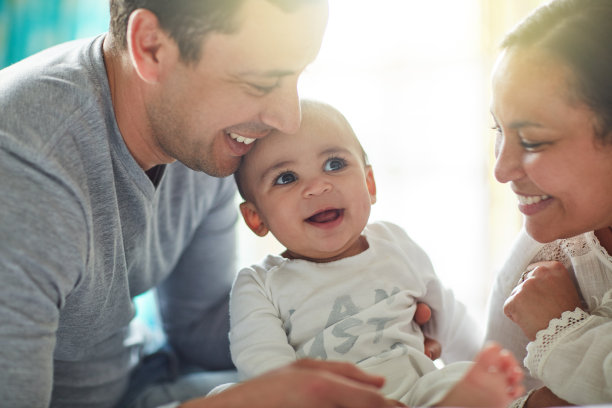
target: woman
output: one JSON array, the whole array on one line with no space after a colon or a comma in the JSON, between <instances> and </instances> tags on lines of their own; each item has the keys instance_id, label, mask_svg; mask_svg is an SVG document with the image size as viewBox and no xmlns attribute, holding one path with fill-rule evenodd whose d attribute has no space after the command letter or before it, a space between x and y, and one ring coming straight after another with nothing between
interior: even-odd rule
<instances>
[{"instance_id":1,"label":"woman","mask_svg":"<svg viewBox=\"0 0 612 408\"><path fill-rule=\"evenodd\" d=\"M527 406L574 404L594 404L612 401L612 0L556 0L538 9L507 36L494 71L492 112L497 129L495 175L498 181L508 184L517 195L519 209L524 215L525 224L506 264L498 276L490 302L487 338L497 341L523 359L528 369L526 387L534 390L523 399Z\"/></svg>"}]
</instances>

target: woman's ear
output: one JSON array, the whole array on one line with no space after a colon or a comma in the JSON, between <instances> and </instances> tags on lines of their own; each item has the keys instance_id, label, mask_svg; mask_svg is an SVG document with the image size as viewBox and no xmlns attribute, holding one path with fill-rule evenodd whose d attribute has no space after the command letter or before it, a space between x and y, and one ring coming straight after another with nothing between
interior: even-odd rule
<instances>
[{"instance_id":1,"label":"woman's ear","mask_svg":"<svg viewBox=\"0 0 612 408\"><path fill-rule=\"evenodd\" d=\"M269 231L269 230L265 225L260 217L256 208L254 204L250 202L244 202L240 204L240 211L245 222L250 229L257 235L261 237L265 236Z\"/></svg>"},{"instance_id":2,"label":"woman's ear","mask_svg":"<svg viewBox=\"0 0 612 408\"><path fill-rule=\"evenodd\" d=\"M127 44L128 52L132 65L140 78L147 83L157 83L162 75L164 68L173 64L178 60L179 53L177 44L163 31L159 24L159 20L155 14L149 10L145 9L137 9L130 15L127 30Z\"/></svg>"},{"instance_id":3,"label":"woman's ear","mask_svg":"<svg viewBox=\"0 0 612 408\"><path fill-rule=\"evenodd\" d=\"M372 167L371 165L367 165L365 169L366 173L366 184L368 189L369 195L370 193L371 204L374 204L376 201L376 186Z\"/></svg>"}]
</instances>

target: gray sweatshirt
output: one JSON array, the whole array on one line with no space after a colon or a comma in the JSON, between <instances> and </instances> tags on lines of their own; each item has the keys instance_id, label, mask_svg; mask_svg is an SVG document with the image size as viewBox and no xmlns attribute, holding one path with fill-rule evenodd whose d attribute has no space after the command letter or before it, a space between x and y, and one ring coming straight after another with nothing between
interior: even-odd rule
<instances>
[{"instance_id":1,"label":"gray sweatshirt","mask_svg":"<svg viewBox=\"0 0 612 408\"><path fill-rule=\"evenodd\" d=\"M130 322L135 314L132 298L157 285L162 319L167 338L183 357L209 368L227 368L230 364L227 336L228 326L228 295L235 270L235 188L232 178L219 179L192 171L179 163L167 165L157 188L131 156L119 132L114 115L101 49L104 36L59 45L0 71L0 406L23 407L112 407L125 389L130 371L138 361L140 346L130 341Z\"/></svg>"}]
</instances>

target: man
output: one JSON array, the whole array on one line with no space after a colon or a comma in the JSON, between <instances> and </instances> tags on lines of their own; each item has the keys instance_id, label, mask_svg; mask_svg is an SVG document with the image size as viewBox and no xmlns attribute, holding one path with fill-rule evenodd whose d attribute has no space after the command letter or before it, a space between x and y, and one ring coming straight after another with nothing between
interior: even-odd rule
<instances>
[{"instance_id":1,"label":"man","mask_svg":"<svg viewBox=\"0 0 612 408\"><path fill-rule=\"evenodd\" d=\"M140 0L111 0L111 24L109 33L94 39L64 44L35 55L0 72L0 207L3 211L0 226L0 345L0 397L3 405L14 407L75 407L152 406L195 398L184 406L216 407L382 406L387 403L376 391L383 381L345 364L303 361L238 386L211 398L199 398L209 390L203 386L177 386L184 362L209 370L231 368L227 340L228 321L227 297L235 271L234 186L230 177L245 152L274 128L288 134L296 131L301 120L296 86L300 73L318 54L327 18L327 0ZM171 350L163 360L142 359L142 346L130 322L134 314L132 297L156 286L164 328Z\"/></svg>"}]
</instances>

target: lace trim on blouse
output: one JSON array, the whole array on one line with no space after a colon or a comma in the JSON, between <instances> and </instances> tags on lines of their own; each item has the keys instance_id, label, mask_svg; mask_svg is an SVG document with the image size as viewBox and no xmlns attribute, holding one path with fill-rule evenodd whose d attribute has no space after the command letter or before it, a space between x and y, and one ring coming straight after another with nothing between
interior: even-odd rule
<instances>
[{"instance_id":1,"label":"lace trim on blouse","mask_svg":"<svg viewBox=\"0 0 612 408\"><path fill-rule=\"evenodd\" d=\"M563 312L561 318L551 320L547 328L536 333L536 339L527 345L527 355L524 360L525 367L529 368L531 376L535 378L542 379L542 375L543 367L555 344L568 335L582 327L587 321L590 315L578 307L573 311L569 311Z\"/></svg>"},{"instance_id":2,"label":"lace trim on blouse","mask_svg":"<svg viewBox=\"0 0 612 408\"><path fill-rule=\"evenodd\" d=\"M599 256L611 263L612 263L612 257L601 244L593 231L566 239L560 239L544 245L535 257L533 262L548 260L553 260L561 262L567 267L570 263L571 258L582 256L587 254L592 251L597 252Z\"/></svg>"},{"instance_id":3,"label":"lace trim on blouse","mask_svg":"<svg viewBox=\"0 0 612 408\"><path fill-rule=\"evenodd\" d=\"M610 263L612 263L612 255L608 253L606 249L602 246L600 242L594 233L595 232L591 232L587 234L584 234L587 239L588 239L593 250L597 251L600 255Z\"/></svg>"}]
</instances>

